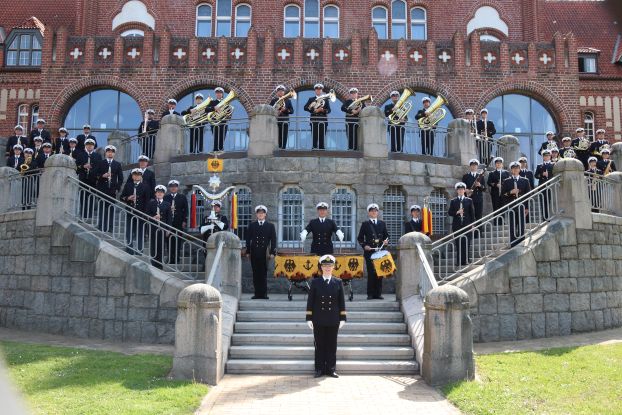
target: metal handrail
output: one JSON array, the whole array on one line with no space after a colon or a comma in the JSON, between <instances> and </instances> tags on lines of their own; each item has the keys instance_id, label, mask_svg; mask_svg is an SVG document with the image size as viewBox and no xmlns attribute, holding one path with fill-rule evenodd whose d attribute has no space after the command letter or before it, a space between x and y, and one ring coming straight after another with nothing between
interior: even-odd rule
<instances>
[{"instance_id":1,"label":"metal handrail","mask_svg":"<svg viewBox=\"0 0 622 415\"><path fill-rule=\"evenodd\" d=\"M309 115L293 116L278 118L277 122L288 122L287 148L283 149L288 151L295 150L332 151L348 151L348 138L346 128L347 119L341 117L337 118L328 117L325 121L316 121L326 124L324 135L324 149L313 149L313 133L311 125L311 119ZM358 148L361 149L361 134L360 127L358 127ZM351 123L354 125L359 123Z\"/></svg>"},{"instance_id":2,"label":"metal handrail","mask_svg":"<svg viewBox=\"0 0 622 415\"><path fill-rule=\"evenodd\" d=\"M591 206L594 212L605 212L616 215L614 198L620 198L620 193L617 188L617 182L599 174L595 174L590 172L584 172L587 185L588 197L590 200Z\"/></svg>"},{"instance_id":3,"label":"metal handrail","mask_svg":"<svg viewBox=\"0 0 622 415\"><path fill-rule=\"evenodd\" d=\"M214 278L216 274L217 269L220 263L225 242L221 240L218 245L217 249L212 266L210 270L209 274L206 279L206 284L211 285L213 286Z\"/></svg>"},{"instance_id":4,"label":"metal handrail","mask_svg":"<svg viewBox=\"0 0 622 415\"><path fill-rule=\"evenodd\" d=\"M472 133L476 142L477 152L480 162L487 165L491 164L492 159L496 157L500 157L507 161L507 145L504 143L491 137L487 141L484 137L474 133Z\"/></svg>"},{"instance_id":5,"label":"metal handrail","mask_svg":"<svg viewBox=\"0 0 622 415\"><path fill-rule=\"evenodd\" d=\"M35 169L27 171L27 173L21 174L15 170L15 174L8 177L8 194L4 196L9 198L7 212L32 209L37 207L40 177L44 169Z\"/></svg>"},{"instance_id":6,"label":"metal handrail","mask_svg":"<svg viewBox=\"0 0 622 415\"><path fill-rule=\"evenodd\" d=\"M423 145L421 132L427 130L422 130L416 121L408 121L404 124L398 125L390 124L385 118L385 124L387 128L387 144L390 151L392 148L392 135L396 135L396 140L400 132L403 136L403 145L401 151L395 151L398 153L411 154L428 155L435 157L448 157L447 135L449 131L448 127L438 126L429 131L434 131L434 142L431 153L429 148L424 154L422 146ZM432 144L426 141L426 147Z\"/></svg>"},{"instance_id":7,"label":"metal handrail","mask_svg":"<svg viewBox=\"0 0 622 415\"><path fill-rule=\"evenodd\" d=\"M210 153L213 149L214 132L217 132L216 127L212 128L213 126L209 123L205 123L199 125L183 127L184 141L184 147L183 154L203 154ZM228 152L242 152L248 150L249 136L249 118L232 118L217 128L224 129L226 125L226 133L223 129L221 134L224 134L223 151Z\"/></svg>"},{"instance_id":8,"label":"metal handrail","mask_svg":"<svg viewBox=\"0 0 622 415\"><path fill-rule=\"evenodd\" d=\"M420 284L420 294L421 298L425 298L428 292L433 289L439 287L434 275L433 271L422 247L421 244L417 244L417 250L419 258L423 265L424 271L422 274Z\"/></svg>"}]
</instances>

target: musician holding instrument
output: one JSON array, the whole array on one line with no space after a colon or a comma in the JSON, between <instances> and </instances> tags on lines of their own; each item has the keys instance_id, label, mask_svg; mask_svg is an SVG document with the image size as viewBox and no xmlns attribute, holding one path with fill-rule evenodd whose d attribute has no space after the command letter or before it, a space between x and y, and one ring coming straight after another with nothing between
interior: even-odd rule
<instances>
[{"instance_id":1,"label":"musician holding instrument","mask_svg":"<svg viewBox=\"0 0 622 415\"><path fill-rule=\"evenodd\" d=\"M188 214L188 201L185 195L179 193L179 181L175 180L170 180L168 183L168 188L169 192L164 196L164 200L168 202L171 206L171 225L179 231L185 231ZM169 263L177 263L179 252L182 247L178 244L177 237L170 238L169 247Z\"/></svg>"},{"instance_id":2,"label":"musician holding instrument","mask_svg":"<svg viewBox=\"0 0 622 415\"><path fill-rule=\"evenodd\" d=\"M54 154L67 154L69 148L68 135L68 131L64 126L58 129L59 137L55 141L53 146L53 150Z\"/></svg>"},{"instance_id":3,"label":"musician holding instrument","mask_svg":"<svg viewBox=\"0 0 622 415\"><path fill-rule=\"evenodd\" d=\"M154 190L155 194L155 199L150 200L147 204L145 213L151 217L150 236L150 248L151 264L157 268L162 269L163 256L164 250L165 239L168 232L158 225L162 224L171 225L171 207L169 203L163 200L166 191L166 187L162 185L157 185Z\"/></svg>"},{"instance_id":4,"label":"musician holding instrument","mask_svg":"<svg viewBox=\"0 0 622 415\"><path fill-rule=\"evenodd\" d=\"M474 136L478 135L477 134L477 123L475 119L474 110L469 108L465 110L465 115L464 120L469 123L470 129L470 133Z\"/></svg>"},{"instance_id":5,"label":"musician holding instrument","mask_svg":"<svg viewBox=\"0 0 622 415\"><path fill-rule=\"evenodd\" d=\"M423 222L421 218L421 206L415 204L410 207L410 212L411 216L410 220L406 221L404 225L404 234L412 232L422 232L423 228Z\"/></svg>"},{"instance_id":6,"label":"musician holding instrument","mask_svg":"<svg viewBox=\"0 0 622 415\"><path fill-rule=\"evenodd\" d=\"M480 158L483 164L487 165L490 163L492 156L492 143L496 130L494 123L488 119L488 110L484 107L480 112L480 118L477 122L477 134L481 137L483 141L480 141Z\"/></svg>"},{"instance_id":7,"label":"musician holding instrument","mask_svg":"<svg viewBox=\"0 0 622 415\"><path fill-rule=\"evenodd\" d=\"M32 130L30 134L30 142L33 143L35 137L41 137L43 140L43 142L51 142L51 136L49 131L45 129L46 122L43 118L39 118L36 123L37 128Z\"/></svg>"},{"instance_id":8,"label":"musician holding instrument","mask_svg":"<svg viewBox=\"0 0 622 415\"><path fill-rule=\"evenodd\" d=\"M137 159L138 168L140 168L142 172L141 181L145 183L149 200L154 198L154 191L156 184L156 180L154 172L148 169L150 159L145 155L140 155ZM129 176L126 183L128 183L133 180Z\"/></svg>"},{"instance_id":9,"label":"musician holding instrument","mask_svg":"<svg viewBox=\"0 0 622 415\"><path fill-rule=\"evenodd\" d=\"M513 202L530 191L530 186L528 180L520 176L520 165L517 161L510 164L511 173L511 177L507 178L503 181L502 190L503 196L506 204ZM519 204L511 209L509 213L510 237L510 242L512 247L518 244L524 239L525 225L525 220L528 213L527 202Z\"/></svg>"},{"instance_id":10,"label":"musician holding instrument","mask_svg":"<svg viewBox=\"0 0 622 415\"><path fill-rule=\"evenodd\" d=\"M585 176L587 177L587 182L589 194L588 195L592 206L591 213L598 213L601 211L598 207L602 200L602 188L599 184L599 182L596 178L597 176L601 176L605 173L597 167L598 159L594 156L588 157L588 168L585 172Z\"/></svg>"},{"instance_id":11,"label":"musician holding instrument","mask_svg":"<svg viewBox=\"0 0 622 415\"><path fill-rule=\"evenodd\" d=\"M121 164L114 159L116 152L116 147L108 144L105 148L105 158L101 160L95 165L93 174L97 177L96 189L113 199L116 199L117 193L123 184L123 173ZM99 213L98 230L106 232L113 232L114 216L114 200L101 199L99 206Z\"/></svg>"},{"instance_id":12,"label":"musician holding instrument","mask_svg":"<svg viewBox=\"0 0 622 415\"><path fill-rule=\"evenodd\" d=\"M555 135L553 131L548 131L546 134L546 141L542 143L538 152L540 156L544 150L551 150L555 147L556 148L558 147L558 143L555 139Z\"/></svg>"},{"instance_id":13,"label":"musician holding instrument","mask_svg":"<svg viewBox=\"0 0 622 415\"><path fill-rule=\"evenodd\" d=\"M484 180L485 170L479 168L480 164L477 159L471 159L469 162L469 172L463 175L462 180L466 185L465 195L472 200L474 207L474 216L475 220L481 219L483 214L483 194L486 190L486 185Z\"/></svg>"},{"instance_id":14,"label":"musician holding instrument","mask_svg":"<svg viewBox=\"0 0 622 415\"><path fill-rule=\"evenodd\" d=\"M420 134L422 154L425 155L433 155L435 133L436 125L432 125L429 129L421 129ZM430 107L431 103L431 99L428 97L423 97L422 102L423 108L419 110L415 116L415 119L418 120L428 117L429 115L428 111Z\"/></svg>"},{"instance_id":15,"label":"musician holding instrument","mask_svg":"<svg viewBox=\"0 0 622 415\"><path fill-rule=\"evenodd\" d=\"M33 139L33 147L32 145L33 153L33 160L36 160L43 150L42 147L43 142L43 138L39 136L38 136Z\"/></svg>"},{"instance_id":16,"label":"musician holding instrument","mask_svg":"<svg viewBox=\"0 0 622 415\"><path fill-rule=\"evenodd\" d=\"M572 140L571 137L566 136L562 138L562 146L560 150L560 157L563 158L574 158L575 154L574 150L571 145Z\"/></svg>"},{"instance_id":17,"label":"musician holding instrument","mask_svg":"<svg viewBox=\"0 0 622 415\"><path fill-rule=\"evenodd\" d=\"M163 112L161 118L168 115L181 115L176 110L177 102L175 99L171 98L167 100L167 110Z\"/></svg>"},{"instance_id":18,"label":"musician holding instrument","mask_svg":"<svg viewBox=\"0 0 622 415\"><path fill-rule=\"evenodd\" d=\"M323 94L324 85L320 83L314 84L314 90L315 96L310 97L304 107L304 110L310 113L310 123L312 134L312 138L313 142L312 147L313 150L321 149L321 150L325 149L325 137L327 126L327 115L331 112L330 101L335 101L334 91L330 90L329 94Z\"/></svg>"},{"instance_id":19,"label":"musician holding instrument","mask_svg":"<svg viewBox=\"0 0 622 415\"><path fill-rule=\"evenodd\" d=\"M391 103L387 104L384 108L385 117L389 118L389 122L386 129L389 131L391 140L391 152L402 152L405 130L404 124L408 121L407 110L400 115L391 120L392 115L401 107L398 103L401 102L400 97L400 93L397 91L392 91L390 94Z\"/></svg>"},{"instance_id":20,"label":"musician holding instrument","mask_svg":"<svg viewBox=\"0 0 622 415\"><path fill-rule=\"evenodd\" d=\"M372 203L367 206L368 220L361 223L357 239L359 245L363 248L366 267L367 269L367 300L380 299L384 299L382 295L382 279L377 276L372 259L372 254L388 244L389 240L389 236L385 222L378 218L379 207L376 203Z\"/></svg>"},{"instance_id":21,"label":"musician holding instrument","mask_svg":"<svg viewBox=\"0 0 622 415\"><path fill-rule=\"evenodd\" d=\"M585 136L585 132L584 128L576 128L576 135L571 144L575 152L575 158L581 161L584 165L584 169L588 169L588 158L590 157L590 153L589 149L591 145L590 140Z\"/></svg>"},{"instance_id":22,"label":"musician holding instrument","mask_svg":"<svg viewBox=\"0 0 622 415\"><path fill-rule=\"evenodd\" d=\"M204 127L202 123L196 124L190 124L190 153L192 154L203 153L203 149ZM202 93L197 93L194 98L194 104L185 110L180 113L187 120L190 116L195 117L195 112L198 111L202 112L203 111L196 108L201 105L204 101L204 97Z\"/></svg>"},{"instance_id":23,"label":"musician holding instrument","mask_svg":"<svg viewBox=\"0 0 622 415\"><path fill-rule=\"evenodd\" d=\"M81 134L76 137L78 141L78 143L77 147L80 151L85 149L86 140L90 139L91 140L92 140L94 144L94 148L97 148L97 141L94 135L91 134L91 126L88 124L84 124L83 127L83 134Z\"/></svg>"},{"instance_id":24,"label":"musician holding instrument","mask_svg":"<svg viewBox=\"0 0 622 415\"><path fill-rule=\"evenodd\" d=\"M542 153L543 163L538 165L534 175L535 179L538 179L538 186L544 184L549 180L553 178L553 173L554 163L551 162L551 150L544 150ZM549 202L551 195L549 191L543 192L542 198L540 198L543 215L543 219L548 219L549 215Z\"/></svg>"},{"instance_id":25,"label":"musician holding instrument","mask_svg":"<svg viewBox=\"0 0 622 415\"><path fill-rule=\"evenodd\" d=\"M456 232L471 225L475 220L474 216L475 214L473 200L465 196L467 185L463 182L459 182L455 184L457 196L449 202L448 216L452 217L452 232ZM472 236L469 232L460 236L455 247L455 261L456 265L467 265L469 260L468 254L470 242Z\"/></svg>"},{"instance_id":26,"label":"musician holding instrument","mask_svg":"<svg viewBox=\"0 0 622 415\"><path fill-rule=\"evenodd\" d=\"M372 97L369 95L359 98L359 93L358 89L353 87L349 89L349 99L345 101L341 108L341 109L346 115L345 119L347 136L348 136L348 150L357 150L358 146L359 117L362 110L366 105L366 101L371 101Z\"/></svg>"},{"instance_id":27,"label":"musician holding instrument","mask_svg":"<svg viewBox=\"0 0 622 415\"><path fill-rule=\"evenodd\" d=\"M142 154L148 155L146 156L152 159L155 149L157 132L160 127L159 121L155 120L155 111L152 109L148 109L145 113L145 119L141 123L138 130L139 137L139 141L141 144Z\"/></svg>"},{"instance_id":28,"label":"musician holding instrument","mask_svg":"<svg viewBox=\"0 0 622 415\"><path fill-rule=\"evenodd\" d=\"M510 175L508 171L503 169L503 165L504 161L502 157L495 157L494 162L495 170L494 170L488 174L487 185L490 187L491 199L493 211L497 211L499 209L503 207L503 201L502 197L501 188L503 181L509 177Z\"/></svg>"},{"instance_id":29,"label":"musician holding instrument","mask_svg":"<svg viewBox=\"0 0 622 415\"><path fill-rule=\"evenodd\" d=\"M95 140L89 138L84 141L85 148L84 152L80 154L78 163L76 163L78 167L78 174L80 182L83 187L87 185L91 187L96 187L97 183L97 177L95 173L95 167L100 163L102 159L101 155L94 151L95 145ZM94 208L94 202L88 191L82 191L80 194L81 213L84 218L91 218Z\"/></svg>"},{"instance_id":30,"label":"musician holding instrument","mask_svg":"<svg viewBox=\"0 0 622 415\"><path fill-rule=\"evenodd\" d=\"M223 117L218 117L219 121L217 122L210 122L210 127L213 137L213 151L222 151L224 147L224 143L228 129L227 123L229 119L223 112ZM220 112L225 110L224 105L228 105L223 101L224 93L224 89L218 86L215 90L215 99L211 101L205 109L205 113L208 114L215 112ZM235 94L231 95L235 97Z\"/></svg>"},{"instance_id":31,"label":"musician holding instrument","mask_svg":"<svg viewBox=\"0 0 622 415\"><path fill-rule=\"evenodd\" d=\"M78 163L80 159L80 154L84 152L83 150L78 150L77 145L78 143L77 138L73 137L68 139L69 146L67 151L65 154L73 158L76 163L77 167L79 166Z\"/></svg>"},{"instance_id":32,"label":"musician holding instrument","mask_svg":"<svg viewBox=\"0 0 622 415\"><path fill-rule=\"evenodd\" d=\"M599 160L602 160L602 150L606 148L610 148L609 141L605 137L606 130L602 129L598 129L595 134L595 140L591 144L589 148L589 154L595 157Z\"/></svg>"},{"instance_id":33,"label":"musician holding instrument","mask_svg":"<svg viewBox=\"0 0 622 415\"><path fill-rule=\"evenodd\" d=\"M52 149L53 147L51 142L44 142L41 146L41 151L39 151L37 155L33 160L33 168L45 168L45 163L49 157L53 155Z\"/></svg>"},{"instance_id":34,"label":"musician holding instrument","mask_svg":"<svg viewBox=\"0 0 622 415\"><path fill-rule=\"evenodd\" d=\"M278 143L279 149L286 149L289 129L289 116L295 112L289 96L296 100L296 94L293 90L286 94L286 88L283 84L276 87L276 97L271 100L270 104L277 112Z\"/></svg>"},{"instance_id":35,"label":"musician holding instrument","mask_svg":"<svg viewBox=\"0 0 622 415\"><path fill-rule=\"evenodd\" d=\"M129 179L125 184L119 199L130 207L144 213L152 192L142 180L143 171L139 168L133 168L131 172ZM126 240L126 252L130 254L142 254L144 238L144 220L132 210L128 209L126 216L125 232ZM134 246L135 239L137 247L135 251Z\"/></svg>"},{"instance_id":36,"label":"musician holding instrument","mask_svg":"<svg viewBox=\"0 0 622 415\"><path fill-rule=\"evenodd\" d=\"M617 171L616 166L614 161L610 159L611 150L608 148L601 150L601 154L602 160L597 161L597 168L602 171L605 176L612 172Z\"/></svg>"},{"instance_id":37,"label":"musician holding instrument","mask_svg":"<svg viewBox=\"0 0 622 415\"><path fill-rule=\"evenodd\" d=\"M14 135L9 137L7 141L6 147L6 151L5 156L10 157L13 153L14 145L18 144L22 146L22 148L30 147L32 145L30 140L23 134L24 130L21 125L16 125L14 128Z\"/></svg>"},{"instance_id":38,"label":"musician holding instrument","mask_svg":"<svg viewBox=\"0 0 622 415\"><path fill-rule=\"evenodd\" d=\"M527 157L523 156L518 159L518 161L520 165L520 171L519 175L525 178L529 181L531 190L535 188L535 179L534 172L531 171L528 166L528 161Z\"/></svg>"},{"instance_id":39,"label":"musician holding instrument","mask_svg":"<svg viewBox=\"0 0 622 415\"><path fill-rule=\"evenodd\" d=\"M225 215L221 213L222 205L220 201L216 200L211 203L212 213L208 216L204 216L202 223L201 230L202 235L203 233L203 238L206 242L212 234L222 231L225 231L229 229L229 223L228 219Z\"/></svg>"},{"instance_id":40,"label":"musician holding instrument","mask_svg":"<svg viewBox=\"0 0 622 415\"><path fill-rule=\"evenodd\" d=\"M14 168L18 171L21 171L20 168L25 162L25 158L22 154L23 150L23 146L19 144L14 144L11 151L12 155L8 157L6 162L6 166Z\"/></svg>"}]
</instances>

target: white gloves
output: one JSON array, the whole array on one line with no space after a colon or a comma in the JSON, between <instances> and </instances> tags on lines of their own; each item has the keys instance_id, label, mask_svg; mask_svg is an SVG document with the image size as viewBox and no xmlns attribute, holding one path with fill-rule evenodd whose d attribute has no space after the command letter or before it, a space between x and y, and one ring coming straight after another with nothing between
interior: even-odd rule
<instances>
[{"instance_id":1,"label":"white gloves","mask_svg":"<svg viewBox=\"0 0 622 415\"><path fill-rule=\"evenodd\" d=\"M214 229L214 225L212 224L208 225L206 225L202 226L200 230L201 234L203 234L207 232L208 230L212 230Z\"/></svg>"},{"instance_id":2,"label":"white gloves","mask_svg":"<svg viewBox=\"0 0 622 415\"><path fill-rule=\"evenodd\" d=\"M308 234L307 230L306 229L304 230L300 233L300 238L302 242L304 242Z\"/></svg>"},{"instance_id":3,"label":"white gloves","mask_svg":"<svg viewBox=\"0 0 622 415\"><path fill-rule=\"evenodd\" d=\"M313 322L309 320L308 322L307 320L307 324L312 331L314 327L313 325Z\"/></svg>"},{"instance_id":4,"label":"white gloves","mask_svg":"<svg viewBox=\"0 0 622 415\"><path fill-rule=\"evenodd\" d=\"M339 325L339 329L340 329L345 325L345 321L341 320L343 321L340 321Z\"/></svg>"},{"instance_id":5,"label":"white gloves","mask_svg":"<svg viewBox=\"0 0 622 415\"><path fill-rule=\"evenodd\" d=\"M225 224L223 224L225 223L221 221L217 221L215 222L218 227L222 230L223 229Z\"/></svg>"},{"instance_id":6,"label":"white gloves","mask_svg":"<svg viewBox=\"0 0 622 415\"><path fill-rule=\"evenodd\" d=\"M339 229L336 231L336 235L340 242L343 242L344 236L345 236L341 229Z\"/></svg>"}]
</instances>

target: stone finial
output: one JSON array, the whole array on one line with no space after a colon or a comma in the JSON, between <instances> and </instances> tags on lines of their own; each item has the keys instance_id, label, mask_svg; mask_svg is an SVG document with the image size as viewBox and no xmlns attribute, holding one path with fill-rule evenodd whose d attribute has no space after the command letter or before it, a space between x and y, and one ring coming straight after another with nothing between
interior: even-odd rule
<instances>
[{"instance_id":1,"label":"stone finial","mask_svg":"<svg viewBox=\"0 0 622 415\"><path fill-rule=\"evenodd\" d=\"M232 232L216 232L209 237L207 243L207 248L217 248L221 241L224 241L226 248L235 248L240 249L242 248L240 238Z\"/></svg>"},{"instance_id":2,"label":"stone finial","mask_svg":"<svg viewBox=\"0 0 622 415\"><path fill-rule=\"evenodd\" d=\"M51 156L46 160L44 168L56 167L65 168L76 169L76 165L74 159L68 155L60 154L56 154Z\"/></svg>"},{"instance_id":3,"label":"stone finial","mask_svg":"<svg viewBox=\"0 0 622 415\"><path fill-rule=\"evenodd\" d=\"M181 291L178 298L178 307L189 308L193 307L212 308L219 308L223 302L219 291L210 285L204 284L192 284Z\"/></svg>"},{"instance_id":4,"label":"stone finial","mask_svg":"<svg viewBox=\"0 0 622 415\"><path fill-rule=\"evenodd\" d=\"M276 117L277 115L277 111L271 105L265 104L260 104L255 106L253 110L252 115L267 115Z\"/></svg>"},{"instance_id":5,"label":"stone finial","mask_svg":"<svg viewBox=\"0 0 622 415\"><path fill-rule=\"evenodd\" d=\"M422 233L418 232L411 232L402 236L399 240L398 249L407 249L416 248L417 245L427 245L432 243L431 239L426 235Z\"/></svg>"},{"instance_id":6,"label":"stone finial","mask_svg":"<svg viewBox=\"0 0 622 415\"><path fill-rule=\"evenodd\" d=\"M170 115L165 115L160 121L160 125L165 124L173 124L178 125L183 127L185 125L184 122L183 117L175 114L168 114Z\"/></svg>"},{"instance_id":7,"label":"stone finial","mask_svg":"<svg viewBox=\"0 0 622 415\"><path fill-rule=\"evenodd\" d=\"M448 310L452 309L457 310L469 310L469 298L467 293L463 290L453 285L446 284L433 290L426 296L425 301L426 309L443 310Z\"/></svg>"},{"instance_id":8,"label":"stone finial","mask_svg":"<svg viewBox=\"0 0 622 415\"><path fill-rule=\"evenodd\" d=\"M583 173L584 169L583 163L577 159L571 158L563 158L555 163L553 170L554 175L560 174L563 172L571 172L571 171Z\"/></svg>"}]
</instances>

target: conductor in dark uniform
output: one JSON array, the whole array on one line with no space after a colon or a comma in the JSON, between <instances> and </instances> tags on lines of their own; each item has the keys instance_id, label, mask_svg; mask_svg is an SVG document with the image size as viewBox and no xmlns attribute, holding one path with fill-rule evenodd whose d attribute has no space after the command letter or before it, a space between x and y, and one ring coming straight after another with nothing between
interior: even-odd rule
<instances>
[{"instance_id":1,"label":"conductor in dark uniform","mask_svg":"<svg viewBox=\"0 0 622 415\"><path fill-rule=\"evenodd\" d=\"M343 285L341 280L332 276L335 263L335 258L331 255L323 255L319 261L323 277L314 279L311 284L307 303L306 320L314 335L315 359L315 379L325 375L335 378L339 377L336 371L336 359L338 331L345 324L346 318L345 302Z\"/></svg>"},{"instance_id":2,"label":"conductor in dark uniform","mask_svg":"<svg viewBox=\"0 0 622 415\"><path fill-rule=\"evenodd\" d=\"M150 230L150 253L152 266L162 269L163 257L166 233L165 229L156 225L163 223L167 225L171 225L171 207L169 203L163 200L166 191L166 187L158 184L155 188L155 198L149 201L146 208L146 214L151 217L152 223Z\"/></svg>"},{"instance_id":3,"label":"conductor in dark uniform","mask_svg":"<svg viewBox=\"0 0 622 415\"><path fill-rule=\"evenodd\" d=\"M403 117L405 118L400 122L396 124L389 122L387 125L387 130L389 131L391 139L391 152L402 152L405 130L404 124L408 121L407 115ZM390 98L392 102L388 104L384 107L384 113L387 118L393 113L394 106L398 101L400 97L400 93L395 90L390 93Z\"/></svg>"},{"instance_id":4,"label":"conductor in dark uniform","mask_svg":"<svg viewBox=\"0 0 622 415\"><path fill-rule=\"evenodd\" d=\"M267 210L266 206L262 205L257 205L255 211L257 220L251 223L248 227L246 233L246 249L245 253L250 259L253 276L253 282L255 294L251 299L268 299L267 292L267 277L268 255L271 260L276 254L276 233L275 226L266 220Z\"/></svg>"},{"instance_id":5,"label":"conductor in dark uniform","mask_svg":"<svg viewBox=\"0 0 622 415\"><path fill-rule=\"evenodd\" d=\"M193 125L190 129L190 153L193 154L203 153L203 148L204 128L203 123L199 125ZM192 105L181 113L182 116L189 115L194 112L197 106L203 103L205 97L200 93L196 93L194 99L194 105Z\"/></svg>"},{"instance_id":6,"label":"conductor in dark uniform","mask_svg":"<svg viewBox=\"0 0 622 415\"><path fill-rule=\"evenodd\" d=\"M290 99L286 98L282 100L282 105L278 108L276 108L277 112L278 143L279 149L286 149L289 130L289 116L294 113L294 109ZM278 85L276 89L276 97L271 100L270 105L274 107L278 100L285 95L286 89L285 85Z\"/></svg>"},{"instance_id":7,"label":"conductor in dark uniform","mask_svg":"<svg viewBox=\"0 0 622 415\"><path fill-rule=\"evenodd\" d=\"M410 207L411 219L404 224L404 230L405 234L412 232L422 232L423 226L422 227L421 211L421 207L415 204Z\"/></svg>"},{"instance_id":8,"label":"conductor in dark uniform","mask_svg":"<svg viewBox=\"0 0 622 415\"><path fill-rule=\"evenodd\" d=\"M318 214L318 218L312 219L300 235L303 243L309 233L313 233L313 238L311 246L311 253L320 256L327 254L333 254L333 248L332 237L333 233L337 235L341 241L343 238L343 232L339 230L335 221L327 217L328 211L328 204L324 202L319 202L316 207Z\"/></svg>"},{"instance_id":9,"label":"conductor in dark uniform","mask_svg":"<svg viewBox=\"0 0 622 415\"><path fill-rule=\"evenodd\" d=\"M327 126L327 115L331 112L330 103L330 99L325 98L322 105L316 105L316 99L323 94L324 85L320 83L314 85L315 96L310 97L304 107L304 110L310 113L310 124L312 133L313 145L312 149L325 149L325 137Z\"/></svg>"},{"instance_id":10,"label":"conductor in dark uniform","mask_svg":"<svg viewBox=\"0 0 622 415\"><path fill-rule=\"evenodd\" d=\"M99 160L95 168L95 175L97 179L96 189L114 199L117 193L123 184L123 176L122 167L120 163L113 159L116 152L116 147L108 144L105 148L105 159ZM113 206L114 202L107 199L101 199L99 207L99 219L98 226L99 230L106 232L112 232L114 221L114 210Z\"/></svg>"},{"instance_id":11,"label":"conductor in dark uniform","mask_svg":"<svg viewBox=\"0 0 622 415\"><path fill-rule=\"evenodd\" d=\"M462 180L467 186L466 195L473 200L475 215L475 220L481 219L483 214L483 194L486 190L486 186L484 180L484 172L478 172L480 162L476 159L471 159L469 162L469 172L463 175Z\"/></svg>"},{"instance_id":12,"label":"conductor in dark uniform","mask_svg":"<svg viewBox=\"0 0 622 415\"><path fill-rule=\"evenodd\" d=\"M43 119L41 118L37 120L36 125L37 128L32 130L30 134L30 143L33 143L35 137L41 137L44 143L45 142L50 142L51 144L51 136L49 131L44 128L46 123L47 122Z\"/></svg>"},{"instance_id":13,"label":"conductor in dark uniform","mask_svg":"<svg viewBox=\"0 0 622 415\"><path fill-rule=\"evenodd\" d=\"M435 127L428 129L421 129L420 134L422 154L425 155L432 155L433 153L435 133ZM415 116L415 120L419 120L428 116L427 112L431 104L431 99L428 97L423 97L422 102L423 108L418 111Z\"/></svg>"},{"instance_id":14,"label":"conductor in dark uniform","mask_svg":"<svg viewBox=\"0 0 622 415\"><path fill-rule=\"evenodd\" d=\"M510 165L512 175L503 181L502 189L502 193L505 200L505 205L511 203L524 195L530 191L530 186L528 180L520 176L520 164L517 162L512 162ZM525 225L525 221L528 210L525 203L521 203L510 210L509 214L510 234L510 242L512 247L518 244L524 239Z\"/></svg>"},{"instance_id":15,"label":"conductor in dark uniform","mask_svg":"<svg viewBox=\"0 0 622 415\"><path fill-rule=\"evenodd\" d=\"M480 158L483 164L488 165L490 162L492 154L492 140L496 133L496 129L494 123L488 119L488 110L484 107L480 112L480 120L478 120L476 124L477 132L478 136L485 140L479 142Z\"/></svg>"},{"instance_id":16,"label":"conductor in dark uniform","mask_svg":"<svg viewBox=\"0 0 622 415\"><path fill-rule=\"evenodd\" d=\"M374 203L367 206L368 220L362 222L358 235L357 240L359 244L364 250L364 254L367 270L367 300L378 299L383 299L382 294L382 279L377 277L371 257L373 253L377 251L382 246L388 244L389 235L384 221L378 219L379 206Z\"/></svg>"},{"instance_id":17,"label":"conductor in dark uniform","mask_svg":"<svg viewBox=\"0 0 622 415\"><path fill-rule=\"evenodd\" d=\"M176 230L183 231L185 230L188 213L188 201L185 195L179 193L179 181L175 180L170 180L168 183L168 187L169 193L164 196L164 200L168 202L171 206L171 224ZM181 246L178 246L178 238L174 237L171 237L169 247L169 263L177 263L178 252Z\"/></svg>"},{"instance_id":18,"label":"conductor in dark uniform","mask_svg":"<svg viewBox=\"0 0 622 415\"><path fill-rule=\"evenodd\" d=\"M358 146L359 116L362 109L366 107L365 102L361 102L359 106L351 107L354 102L359 99L358 92L359 94L358 88L350 88L349 92L350 98L343 103L341 109L346 115L345 119L346 127L346 131L348 138L348 150L357 150Z\"/></svg>"},{"instance_id":19,"label":"conductor in dark uniform","mask_svg":"<svg viewBox=\"0 0 622 415\"><path fill-rule=\"evenodd\" d=\"M475 219L475 214L473 201L469 198L465 196L466 186L465 182L457 182L455 188L458 196L449 202L448 216L452 217L452 232L457 232L473 223ZM456 265L467 265L469 256L469 245L472 238L471 231L460 235L456 243L456 258L455 256Z\"/></svg>"}]
</instances>

